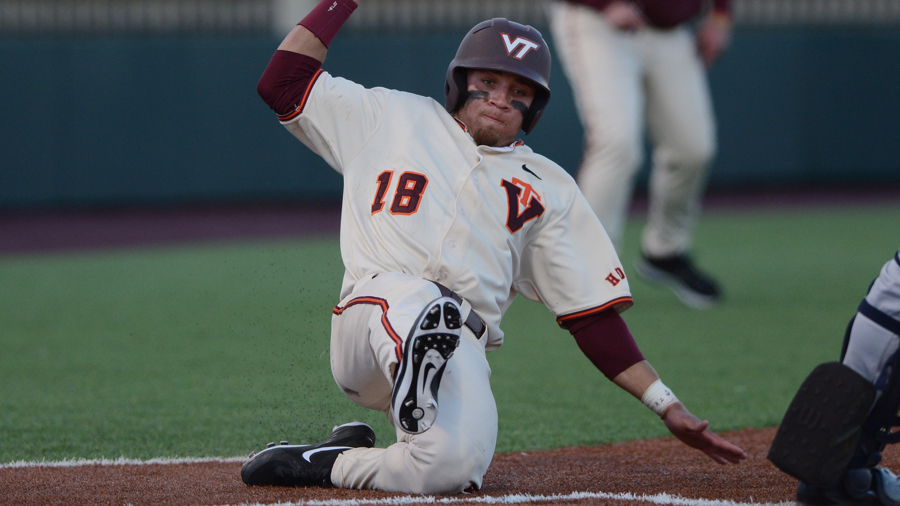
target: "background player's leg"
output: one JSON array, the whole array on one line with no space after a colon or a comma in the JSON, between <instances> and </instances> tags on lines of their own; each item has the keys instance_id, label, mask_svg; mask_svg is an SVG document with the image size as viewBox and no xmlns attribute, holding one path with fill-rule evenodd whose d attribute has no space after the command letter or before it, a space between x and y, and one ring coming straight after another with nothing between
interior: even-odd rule
<instances>
[{"instance_id":1,"label":"background player's leg","mask_svg":"<svg viewBox=\"0 0 900 506\"><path fill-rule=\"evenodd\" d=\"M566 2L552 2L549 7L551 26L558 53L572 89L585 134L583 157L577 175L578 185L593 210L600 220L617 250L621 250L621 239L633 190L634 177L642 162L643 154L643 96L641 63L636 52L634 35L617 30L608 23L596 9Z\"/></svg>"},{"instance_id":2,"label":"background player's leg","mask_svg":"<svg viewBox=\"0 0 900 506\"><path fill-rule=\"evenodd\" d=\"M642 248L645 255L658 258L685 253L691 248L692 235L699 217L701 201L707 180L708 168L715 152L716 135L712 104L704 67L697 54L693 38L686 28L670 31L646 30L639 35L647 76L647 120L653 146L653 165L649 183L649 199L648 222L642 237Z\"/></svg>"},{"instance_id":3,"label":"background player's leg","mask_svg":"<svg viewBox=\"0 0 900 506\"><path fill-rule=\"evenodd\" d=\"M409 435L397 428L398 442L385 448L347 450L336 460L331 477L335 486L346 488L366 488L413 493L449 493L480 486L494 451L497 433L497 413L489 381L490 369L484 354L485 334L480 341L465 327L460 344L447 364L439 389L439 410L434 425L421 435ZM406 337L413 322L428 302L441 295L434 283L404 275L388 273L359 286L342 304L355 300L366 300L348 308L335 318L332 339L332 363L335 379L347 395L360 405L389 412L391 384L385 380L397 366L396 343L390 333ZM387 327L380 315L379 298L388 305Z\"/></svg>"}]
</instances>

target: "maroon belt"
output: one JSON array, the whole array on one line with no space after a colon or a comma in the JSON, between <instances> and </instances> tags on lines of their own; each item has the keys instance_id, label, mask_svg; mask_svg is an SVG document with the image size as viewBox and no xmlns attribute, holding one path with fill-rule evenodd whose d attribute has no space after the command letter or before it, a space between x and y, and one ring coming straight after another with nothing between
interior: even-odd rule
<instances>
[{"instance_id":1,"label":"maroon belt","mask_svg":"<svg viewBox=\"0 0 900 506\"><path fill-rule=\"evenodd\" d=\"M486 326L479 316L471 309L464 325L470 329L476 337L479 341L486 331ZM440 289L442 296L449 297L459 304L462 305L462 298L457 294L445 286L435 281L431 281Z\"/></svg>"}]
</instances>

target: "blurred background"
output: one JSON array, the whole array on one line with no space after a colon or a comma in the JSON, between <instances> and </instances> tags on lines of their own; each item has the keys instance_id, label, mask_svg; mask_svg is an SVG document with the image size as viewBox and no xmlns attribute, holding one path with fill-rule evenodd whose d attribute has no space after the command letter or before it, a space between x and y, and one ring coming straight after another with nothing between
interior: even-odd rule
<instances>
[{"instance_id":1,"label":"blurred background","mask_svg":"<svg viewBox=\"0 0 900 506\"><path fill-rule=\"evenodd\" d=\"M255 84L281 39L316 2L310 0L0 0L0 209L45 209L183 203L338 202L341 191L340 177L286 132L256 93ZM709 74L719 123L720 144L710 183L712 192L808 188L900 188L900 0L732 0L735 28L733 44ZM354 14L330 49L325 69L369 86L383 86L431 96L443 103L444 74L466 29L486 18L502 16L535 26L549 39L542 0L370 0ZM557 64L551 82L553 100L538 129L524 140L573 174L581 157L582 133L566 79Z\"/></svg>"}]
</instances>

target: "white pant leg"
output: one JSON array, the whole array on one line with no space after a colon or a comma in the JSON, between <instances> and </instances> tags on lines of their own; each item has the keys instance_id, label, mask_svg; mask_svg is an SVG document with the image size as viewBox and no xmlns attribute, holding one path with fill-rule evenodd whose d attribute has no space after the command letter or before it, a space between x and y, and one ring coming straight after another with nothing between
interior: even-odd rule
<instances>
[{"instance_id":1,"label":"white pant leg","mask_svg":"<svg viewBox=\"0 0 900 506\"><path fill-rule=\"evenodd\" d=\"M339 456L332 471L332 482L336 487L427 494L460 492L468 488L479 488L493 455L496 443L498 421L496 407L489 383L490 369L484 351L485 334L479 342L468 328L464 327L460 344L447 364L439 389L439 411L434 426L420 435L410 435L397 428L398 442L385 448L348 450ZM393 373L398 363L396 335L405 340L415 319L430 301L441 295L434 283L403 274L386 273L359 284L339 305L345 309L333 318L332 339L332 369L335 379L346 395L360 405L386 412L390 419L390 397ZM383 308L387 308L387 317L383 318Z\"/></svg>"},{"instance_id":2,"label":"white pant leg","mask_svg":"<svg viewBox=\"0 0 900 506\"><path fill-rule=\"evenodd\" d=\"M898 349L898 336L876 324L864 316L858 314L854 320L851 329L850 341L842 363L856 372L866 379L874 384L878 376L885 367L888 361Z\"/></svg>"},{"instance_id":3,"label":"white pant leg","mask_svg":"<svg viewBox=\"0 0 900 506\"><path fill-rule=\"evenodd\" d=\"M622 32L610 25L599 11L590 7L558 1L548 5L551 31L556 49L571 87L585 133L583 157L577 175L577 182L592 209L598 217L617 250L621 250L622 236L633 191L634 179L643 159L643 110L644 106L643 71L634 33Z\"/></svg>"},{"instance_id":4,"label":"white pant leg","mask_svg":"<svg viewBox=\"0 0 900 506\"><path fill-rule=\"evenodd\" d=\"M892 330L878 324L859 312L851 326L849 342L843 363L868 380L874 383L886 366L888 361L897 351L900 344L900 336ZM899 257L895 257L882 268L879 276L872 285L865 301L889 318L900 323L900 268Z\"/></svg>"},{"instance_id":5,"label":"white pant leg","mask_svg":"<svg viewBox=\"0 0 900 506\"><path fill-rule=\"evenodd\" d=\"M716 144L715 120L705 67L698 54L692 32L686 27L669 30L644 29L638 33L639 45L645 67L647 123L653 147L652 168L649 184L649 201L648 222L642 234L642 250L648 256L663 257L689 251L700 212L702 198L708 178L708 169L715 154Z\"/></svg>"}]
</instances>

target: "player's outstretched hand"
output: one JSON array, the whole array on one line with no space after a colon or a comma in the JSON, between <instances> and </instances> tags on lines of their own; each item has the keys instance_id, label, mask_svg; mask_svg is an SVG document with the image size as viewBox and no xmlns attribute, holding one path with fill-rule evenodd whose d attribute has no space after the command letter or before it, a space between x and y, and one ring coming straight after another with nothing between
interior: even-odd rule
<instances>
[{"instance_id":1,"label":"player's outstretched hand","mask_svg":"<svg viewBox=\"0 0 900 506\"><path fill-rule=\"evenodd\" d=\"M686 409L682 403L676 402L665 411L662 418L669 431L676 437L690 447L698 449L720 464L739 463L748 456L742 449L726 441L712 432L708 428L709 422L700 420Z\"/></svg>"}]
</instances>

